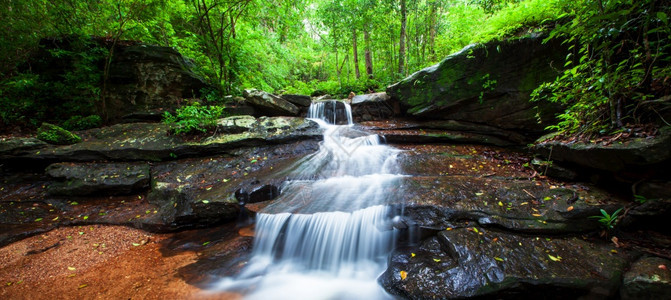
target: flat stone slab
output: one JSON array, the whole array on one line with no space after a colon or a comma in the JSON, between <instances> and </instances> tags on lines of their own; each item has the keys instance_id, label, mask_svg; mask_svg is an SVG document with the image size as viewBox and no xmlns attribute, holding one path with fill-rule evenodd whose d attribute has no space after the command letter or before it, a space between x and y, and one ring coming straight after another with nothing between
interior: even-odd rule
<instances>
[{"instance_id":1,"label":"flat stone slab","mask_svg":"<svg viewBox=\"0 0 671 300\"><path fill-rule=\"evenodd\" d=\"M264 117L258 118L237 116L219 121L219 130L215 134L200 141L189 141L180 136L168 135L168 126L160 123L144 123L122 124L81 132L83 141L77 144L64 146L46 146L31 139L10 140L0 141L0 161L38 161L48 162L109 160L114 161L133 161L140 160L155 161L172 160L179 158L224 154L235 155L237 149L272 144L279 144L308 139L322 139L321 131L316 123L305 118L289 117Z\"/></svg>"},{"instance_id":2,"label":"flat stone slab","mask_svg":"<svg viewBox=\"0 0 671 300\"><path fill-rule=\"evenodd\" d=\"M671 296L671 269L671 260L655 257L644 257L633 263L629 270L624 276L623 285L621 289L621 299L663 299Z\"/></svg>"},{"instance_id":3,"label":"flat stone slab","mask_svg":"<svg viewBox=\"0 0 671 300\"><path fill-rule=\"evenodd\" d=\"M113 195L128 194L148 188L150 180L150 169L148 164L144 163L59 163L50 165L45 172L50 176L58 180L48 186L47 190L50 195L69 195L73 196L102 195L106 194Z\"/></svg>"},{"instance_id":4,"label":"flat stone slab","mask_svg":"<svg viewBox=\"0 0 671 300\"><path fill-rule=\"evenodd\" d=\"M435 236L426 240L420 245L397 249L391 256L387 271L378 279L388 292L408 299L439 299L488 298L506 299L533 298L547 299L588 298L607 298L616 296L627 261L625 255L612 252L613 244L594 244L577 237L553 238L517 235L493 231L477 227L469 227L441 231Z\"/></svg>"},{"instance_id":5,"label":"flat stone slab","mask_svg":"<svg viewBox=\"0 0 671 300\"><path fill-rule=\"evenodd\" d=\"M649 166L660 163L671 161L671 125L660 129L658 136L654 138L634 138L625 142L601 143L584 143L580 142L572 143L567 143L555 141L544 141L548 136L539 139L533 150L541 157L548 160L553 160L575 164L581 166L602 170L613 171L621 171L629 168L641 166Z\"/></svg>"}]
</instances>

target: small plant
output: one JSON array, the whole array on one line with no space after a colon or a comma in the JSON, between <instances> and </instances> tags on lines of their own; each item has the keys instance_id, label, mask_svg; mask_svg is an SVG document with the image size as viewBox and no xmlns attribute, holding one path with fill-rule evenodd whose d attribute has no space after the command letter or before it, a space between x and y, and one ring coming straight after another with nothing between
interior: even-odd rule
<instances>
[{"instance_id":1,"label":"small plant","mask_svg":"<svg viewBox=\"0 0 671 300\"><path fill-rule=\"evenodd\" d=\"M175 134L186 134L198 132L206 133L208 129L216 126L217 119L222 116L224 108L223 106L202 106L199 102L194 102L193 104L181 107L176 110L176 115L172 115L171 113L165 111L163 122L171 126L171 131Z\"/></svg>"},{"instance_id":2,"label":"small plant","mask_svg":"<svg viewBox=\"0 0 671 300\"><path fill-rule=\"evenodd\" d=\"M634 195L633 198L634 196L634 201L640 204L642 204L648 201L649 199L648 200L645 196L639 195Z\"/></svg>"},{"instance_id":3,"label":"small plant","mask_svg":"<svg viewBox=\"0 0 671 300\"><path fill-rule=\"evenodd\" d=\"M102 124L102 120L100 116L96 115L92 115L84 117L78 115L70 117L67 121L63 122L63 127L68 130L83 130L100 127Z\"/></svg>"},{"instance_id":4,"label":"small plant","mask_svg":"<svg viewBox=\"0 0 671 300\"><path fill-rule=\"evenodd\" d=\"M620 208L611 214L610 214L603 209L599 209L602 215L601 216L597 215L598 216L590 216L589 218L593 219L597 219L600 224L601 222L601 226L607 229L608 230L613 229L617 223L619 215L623 208Z\"/></svg>"}]
</instances>

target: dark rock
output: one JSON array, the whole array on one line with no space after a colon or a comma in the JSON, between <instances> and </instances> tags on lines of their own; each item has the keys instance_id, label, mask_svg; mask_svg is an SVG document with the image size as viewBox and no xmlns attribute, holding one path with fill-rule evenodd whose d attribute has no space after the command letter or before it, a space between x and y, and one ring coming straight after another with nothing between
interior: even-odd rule
<instances>
[{"instance_id":1,"label":"dark rock","mask_svg":"<svg viewBox=\"0 0 671 300\"><path fill-rule=\"evenodd\" d=\"M458 143L487 144L501 146L511 146L526 145L530 140L523 135L512 131L475 123L450 120L416 121L399 120L389 120L382 122L362 122L361 124L365 129L370 130L385 138L388 143L409 143L413 144L434 143Z\"/></svg>"},{"instance_id":2,"label":"dark rock","mask_svg":"<svg viewBox=\"0 0 671 300\"><path fill-rule=\"evenodd\" d=\"M400 108L397 101L393 101L385 92L377 93L359 95L353 97L351 102L353 119L357 122L363 121L382 120L389 119L400 114Z\"/></svg>"},{"instance_id":3,"label":"dark rock","mask_svg":"<svg viewBox=\"0 0 671 300\"><path fill-rule=\"evenodd\" d=\"M671 271L668 269L671 268L671 260L654 257L644 257L632 264L631 268L624 276L623 285L620 294L622 300L637 299L663 299L671 295Z\"/></svg>"},{"instance_id":4,"label":"dark rock","mask_svg":"<svg viewBox=\"0 0 671 300\"><path fill-rule=\"evenodd\" d=\"M60 145L69 145L81 142L81 138L75 134L72 133L58 126L51 124L47 123L43 123L38 129L37 134L38 139L51 144Z\"/></svg>"},{"instance_id":5,"label":"dark rock","mask_svg":"<svg viewBox=\"0 0 671 300\"><path fill-rule=\"evenodd\" d=\"M600 214L600 208L611 212L625 205L613 196L595 188L586 189L568 186L553 186L547 183L518 180L509 180L493 178L481 178L465 176L416 176L404 178L399 188L403 192L398 204L404 204L405 216L421 227L430 228L442 228L463 222L475 222L486 227L502 228L508 231L537 234L552 234L597 231L600 227L599 223L588 217Z\"/></svg>"},{"instance_id":6,"label":"dark rock","mask_svg":"<svg viewBox=\"0 0 671 300\"><path fill-rule=\"evenodd\" d=\"M251 189L247 190L239 189L235 194L236 199L243 205L249 203L255 203L272 200L279 196L279 188L277 185L267 184L263 184L265 185L256 186Z\"/></svg>"},{"instance_id":7,"label":"dark rock","mask_svg":"<svg viewBox=\"0 0 671 300\"><path fill-rule=\"evenodd\" d=\"M266 92L257 90L244 90L243 94L246 100L246 102L255 107L262 115L271 116L297 116L300 111L298 107L286 100Z\"/></svg>"},{"instance_id":8,"label":"dark rock","mask_svg":"<svg viewBox=\"0 0 671 300\"><path fill-rule=\"evenodd\" d=\"M378 280L389 293L411 299L452 299L475 298L516 299L525 298L559 299L574 298L608 298L616 296L623 271L626 266L626 257L609 252L612 245L603 245L593 244L578 238L542 238L531 236L521 236L471 227L439 232L437 236L427 239L419 246L401 248L392 253L388 268ZM401 272L408 277L403 280Z\"/></svg>"},{"instance_id":9,"label":"dark rock","mask_svg":"<svg viewBox=\"0 0 671 300\"><path fill-rule=\"evenodd\" d=\"M312 100L310 96L302 95L288 94L284 94L279 97L289 102L298 106L305 107L309 107L312 102Z\"/></svg>"},{"instance_id":10,"label":"dark rock","mask_svg":"<svg viewBox=\"0 0 671 300\"><path fill-rule=\"evenodd\" d=\"M224 154L233 154L236 150L268 144L279 144L301 140L322 138L321 130L315 122L303 118L281 117L259 118L236 116L229 120L225 119L219 121L220 126L224 131L228 130L240 133L227 133L219 131L209 137L197 142L185 140L180 136L167 135L168 125L160 123L145 123L121 124L80 132L85 141L73 145L45 147L33 152L19 151L21 144L25 149L25 143L32 143L31 140L22 140L15 142L11 140L4 140L0 145L6 145L7 151L0 154L0 158L4 161L58 162L63 161L91 161L100 160L123 161L146 160L150 161L171 160L178 158Z\"/></svg>"},{"instance_id":11,"label":"dark rock","mask_svg":"<svg viewBox=\"0 0 671 300\"><path fill-rule=\"evenodd\" d=\"M46 173L59 181L49 185L47 190L50 195L62 195L75 196L98 195L104 194L113 195L129 194L149 188L150 176L148 164L114 163L90 163L86 164L64 163L51 164L46 170Z\"/></svg>"},{"instance_id":12,"label":"dark rock","mask_svg":"<svg viewBox=\"0 0 671 300\"><path fill-rule=\"evenodd\" d=\"M529 102L531 92L542 83L553 80L558 75L556 68L562 66L566 53L559 41L542 42L544 37L534 37L468 46L459 52L449 56L440 63L417 72L400 82L388 87L386 92L393 98L399 100L402 108L407 114L418 118L445 119L480 123L533 135L541 133L545 127L553 123L555 114L562 111L556 105L545 103L533 103Z\"/></svg>"},{"instance_id":13,"label":"dark rock","mask_svg":"<svg viewBox=\"0 0 671 300\"><path fill-rule=\"evenodd\" d=\"M579 166L608 171L622 171L631 168L646 166L651 166L671 160L671 127L667 126L659 130L659 135L654 138L636 138L620 143L617 142L608 144L602 143L595 144L578 142L574 143L567 143L556 141L546 141L546 137L540 138L533 149L540 157L575 164Z\"/></svg>"},{"instance_id":14,"label":"dark rock","mask_svg":"<svg viewBox=\"0 0 671 300\"><path fill-rule=\"evenodd\" d=\"M109 81L104 96L106 100L108 118L118 120L125 116L157 109L173 110L179 107L184 99L198 97L203 89L209 86L200 78L191 71L192 65L178 52L173 48L148 45L133 45L129 46L117 46L109 70Z\"/></svg>"},{"instance_id":15,"label":"dark rock","mask_svg":"<svg viewBox=\"0 0 671 300\"><path fill-rule=\"evenodd\" d=\"M41 149L48 147L47 143L35 138L2 138L0 141L0 160L1 160L7 157L20 156L35 153Z\"/></svg>"},{"instance_id":16,"label":"dark rock","mask_svg":"<svg viewBox=\"0 0 671 300\"><path fill-rule=\"evenodd\" d=\"M534 169L538 173L549 177L572 181L578 179L579 175L577 172L571 169L561 166L561 164L550 161L546 161L536 158L534 158L531 163L531 165Z\"/></svg>"}]
</instances>

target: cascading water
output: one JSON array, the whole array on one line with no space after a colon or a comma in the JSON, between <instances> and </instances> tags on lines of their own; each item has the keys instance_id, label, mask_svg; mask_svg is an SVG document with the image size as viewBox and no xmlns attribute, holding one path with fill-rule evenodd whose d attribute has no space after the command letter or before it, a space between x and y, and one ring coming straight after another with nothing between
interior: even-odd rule
<instances>
[{"instance_id":1,"label":"cascading water","mask_svg":"<svg viewBox=\"0 0 671 300\"><path fill-rule=\"evenodd\" d=\"M225 279L218 283L217 289L241 291L247 299L383 299L391 297L376 283L377 277L385 270L387 256L393 246L395 235L391 225L393 216L391 208L387 205L398 192L398 168L395 161L399 150L380 144L378 136L353 129L351 110L347 103L338 101L325 101L311 104L308 116L324 129L324 140L317 152L302 159L285 174L289 179L283 186L279 197L257 214L255 232L254 249L249 263L237 278Z\"/></svg>"}]
</instances>

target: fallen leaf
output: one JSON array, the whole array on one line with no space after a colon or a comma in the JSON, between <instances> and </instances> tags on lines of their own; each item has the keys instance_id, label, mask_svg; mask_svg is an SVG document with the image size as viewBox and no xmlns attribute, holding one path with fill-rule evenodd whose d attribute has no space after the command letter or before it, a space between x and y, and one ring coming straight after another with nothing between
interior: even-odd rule
<instances>
[{"instance_id":1,"label":"fallen leaf","mask_svg":"<svg viewBox=\"0 0 671 300\"><path fill-rule=\"evenodd\" d=\"M614 249L613 249L609 251L612 253L615 254L619 253L618 252L618 251Z\"/></svg>"},{"instance_id":2,"label":"fallen leaf","mask_svg":"<svg viewBox=\"0 0 671 300\"><path fill-rule=\"evenodd\" d=\"M402 280L405 280L407 276L407 272L405 271L400 271L400 275Z\"/></svg>"},{"instance_id":3,"label":"fallen leaf","mask_svg":"<svg viewBox=\"0 0 671 300\"><path fill-rule=\"evenodd\" d=\"M453 228L449 227L445 229L448 231L453 230Z\"/></svg>"},{"instance_id":4,"label":"fallen leaf","mask_svg":"<svg viewBox=\"0 0 671 300\"><path fill-rule=\"evenodd\" d=\"M209 241L205 242L201 245L205 246L209 244L211 242Z\"/></svg>"},{"instance_id":5,"label":"fallen leaf","mask_svg":"<svg viewBox=\"0 0 671 300\"><path fill-rule=\"evenodd\" d=\"M496 237L491 241L493 242L497 242L498 240L498 238Z\"/></svg>"},{"instance_id":6,"label":"fallen leaf","mask_svg":"<svg viewBox=\"0 0 671 300\"><path fill-rule=\"evenodd\" d=\"M499 257L494 257L495 260L503 262L505 260Z\"/></svg>"},{"instance_id":7,"label":"fallen leaf","mask_svg":"<svg viewBox=\"0 0 671 300\"><path fill-rule=\"evenodd\" d=\"M434 260L433 258L434 262L439 262L442 260L434 258Z\"/></svg>"},{"instance_id":8,"label":"fallen leaf","mask_svg":"<svg viewBox=\"0 0 671 300\"><path fill-rule=\"evenodd\" d=\"M73 271L77 270L76 269L75 267L70 267L69 265L68 270Z\"/></svg>"},{"instance_id":9,"label":"fallen leaf","mask_svg":"<svg viewBox=\"0 0 671 300\"><path fill-rule=\"evenodd\" d=\"M82 284L80 285L79 285L78 289L80 289L84 288L88 286L87 284Z\"/></svg>"},{"instance_id":10,"label":"fallen leaf","mask_svg":"<svg viewBox=\"0 0 671 300\"><path fill-rule=\"evenodd\" d=\"M520 203L520 205L528 205L528 202L522 202L524 203Z\"/></svg>"},{"instance_id":11,"label":"fallen leaf","mask_svg":"<svg viewBox=\"0 0 671 300\"><path fill-rule=\"evenodd\" d=\"M532 216L536 217L540 217L543 215L539 214L532 214Z\"/></svg>"},{"instance_id":12,"label":"fallen leaf","mask_svg":"<svg viewBox=\"0 0 671 300\"><path fill-rule=\"evenodd\" d=\"M476 192L475 195L477 196L481 196L485 193L481 192Z\"/></svg>"},{"instance_id":13,"label":"fallen leaf","mask_svg":"<svg viewBox=\"0 0 671 300\"><path fill-rule=\"evenodd\" d=\"M415 253L411 253L411 257L415 257L417 255Z\"/></svg>"},{"instance_id":14,"label":"fallen leaf","mask_svg":"<svg viewBox=\"0 0 671 300\"><path fill-rule=\"evenodd\" d=\"M575 208L573 206L569 206L567 209L567 211L571 211Z\"/></svg>"},{"instance_id":15,"label":"fallen leaf","mask_svg":"<svg viewBox=\"0 0 671 300\"><path fill-rule=\"evenodd\" d=\"M658 268L663 270L667 270L667 269L666 265L662 264L661 263L658 267Z\"/></svg>"},{"instance_id":16,"label":"fallen leaf","mask_svg":"<svg viewBox=\"0 0 671 300\"><path fill-rule=\"evenodd\" d=\"M557 262L561 261L562 258L559 256L555 256L557 257L548 254L548 257L553 261L557 261Z\"/></svg>"},{"instance_id":17,"label":"fallen leaf","mask_svg":"<svg viewBox=\"0 0 671 300\"><path fill-rule=\"evenodd\" d=\"M209 200L202 200L202 203L207 204L209 203Z\"/></svg>"},{"instance_id":18,"label":"fallen leaf","mask_svg":"<svg viewBox=\"0 0 671 300\"><path fill-rule=\"evenodd\" d=\"M478 229L474 227L473 226L473 231L477 233L479 233Z\"/></svg>"},{"instance_id":19,"label":"fallen leaf","mask_svg":"<svg viewBox=\"0 0 671 300\"><path fill-rule=\"evenodd\" d=\"M135 247L142 245L138 243L132 243L133 246L137 246Z\"/></svg>"},{"instance_id":20,"label":"fallen leaf","mask_svg":"<svg viewBox=\"0 0 671 300\"><path fill-rule=\"evenodd\" d=\"M500 200L498 203L499 206L503 207L504 206L502 202Z\"/></svg>"}]
</instances>

